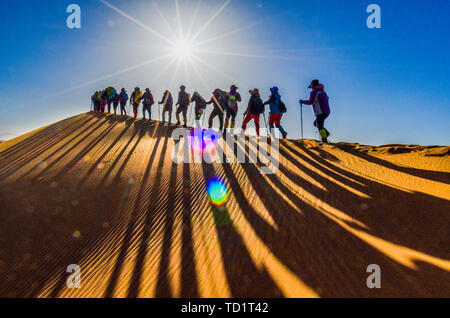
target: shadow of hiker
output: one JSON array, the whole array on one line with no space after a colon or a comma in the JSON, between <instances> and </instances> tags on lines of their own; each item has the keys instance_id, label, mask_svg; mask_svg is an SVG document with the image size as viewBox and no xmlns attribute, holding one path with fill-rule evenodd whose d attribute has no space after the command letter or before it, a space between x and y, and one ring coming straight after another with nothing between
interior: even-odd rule
<instances>
[{"instance_id":1,"label":"shadow of hiker","mask_svg":"<svg viewBox=\"0 0 450 318\"><path fill-rule=\"evenodd\" d=\"M252 190L261 200L277 226L278 230L269 224L247 203L246 195L229 165L223 164L224 170L229 181L233 192L247 221L251 224L257 234L280 261L308 285L315 289L321 296L330 297L356 296L361 297L397 296L401 297L442 295L443 291L441 283L449 280L447 271L431 265L412 269L396 262L377 249L362 240L307 202L302 199L282 182L277 175L262 176L256 164L242 164L242 169L252 186ZM383 270L383 288L379 290L370 290L365 285L366 274L365 270L369 264L379 264ZM276 189L285 195L294 206L274 195ZM390 221L378 220L382 225ZM327 197L319 196L318 198L327 201ZM424 277L433 277L433 280L428 280ZM416 266L420 266L420 262L416 262ZM354 228L353 223L348 225ZM426 268L429 272L423 273Z\"/></svg>"}]
</instances>

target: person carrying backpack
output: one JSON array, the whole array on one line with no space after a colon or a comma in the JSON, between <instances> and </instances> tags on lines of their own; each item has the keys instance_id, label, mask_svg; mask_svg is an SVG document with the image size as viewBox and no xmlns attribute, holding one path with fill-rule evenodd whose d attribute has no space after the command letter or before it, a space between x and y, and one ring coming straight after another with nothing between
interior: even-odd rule
<instances>
[{"instance_id":1,"label":"person carrying backpack","mask_svg":"<svg viewBox=\"0 0 450 318\"><path fill-rule=\"evenodd\" d=\"M231 118L231 127L229 128L235 128L235 122L238 111L238 103L242 101L240 94L237 91L238 87L236 85L232 85L229 92L226 97L227 97L226 119L224 128L225 130L229 127L230 121Z\"/></svg>"},{"instance_id":2,"label":"person carrying backpack","mask_svg":"<svg viewBox=\"0 0 450 318\"><path fill-rule=\"evenodd\" d=\"M202 96L197 92L194 92L192 99L192 103L195 103L195 120L199 122L206 108L206 102Z\"/></svg>"},{"instance_id":3,"label":"person carrying backpack","mask_svg":"<svg viewBox=\"0 0 450 318\"><path fill-rule=\"evenodd\" d=\"M103 90L101 94L101 99L100 108L100 112L103 113L105 112L105 108L108 100L107 91L105 90Z\"/></svg>"},{"instance_id":4,"label":"person carrying backpack","mask_svg":"<svg viewBox=\"0 0 450 318\"><path fill-rule=\"evenodd\" d=\"M218 116L219 117L220 127L220 131L223 131L224 117L227 105L226 102L226 93L220 90L221 89L216 89L213 93L213 95L209 102L205 103L208 105L212 103L214 107L212 112L211 113L208 121L208 125L209 129L212 129L213 124L213 120Z\"/></svg>"},{"instance_id":5,"label":"person carrying backpack","mask_svg":"<svg viewBox=\"0 0 450 318\"><path fill-rule=\"evenodd\" d=\"M183 84L180 88L180 91L178 96L178 100L176 106L178 106L176 113L177 123L177 125L180 125L180 113L184 114L183 115L184 124L183 127L187 129L187 117L188 107L190 103L191 103L189 94L186 92L186 88Z\"/></svg>"},{"instance_id":6,"label":"person carrying backpack","mask_svg":"<svg viewBox=\"0 0 450 318\"><path fill-rule=\"evenodd\" d=\"M138 108L140 104L140 99L142 96L143 95L139 87L136 87L134 91L131 96L130 101L133 107L134 118L137 118L138 112Z\"/></svg>"},{"instance_id":7,"label":"person carrying backpack","mask_svg":"<svg viewBox=\"0 0 450 318\"><path fill-rule=\"evenodd\" d=\"M127 93L125 89L126 88L122 88L119 97L120 107L121 115L127 115L126 109L126 105L128 101L129 98Z\"/></svg>"},{"instance_id":8,"label":"person carrying backpack","mask_svg":"<svg viewBox=\"0 0 450 318\"><path fill-rule=\"evenodd\" d=\"M250 90L249 92L251 96L248 105L246 112L244 113L245 117L242 127L243 132L245 133L248 123L253 119L255 124L257 136L260 136L260 113L264 113L265 109L264 104L260 96L259 89L255 88L254 90Z\"/></svg>"},{"instance_id":9,"label":"person carrying backpack","mask_svg":"<svg viewBox=\"0 0 450 318\"><path fill-rule=\"evenodd\" d=\"M100 99L101 93L100 91L96 91L91 97L91 99L93 106L94 112L99 112L100 110Z\"/></svg>"},{"instance_id":10,"label":"person carrying backpack","mask_svg":"<svg viewBox=\"0 0 450 318\"><path fill-rule=\"evenodd\" d=\"M139 100L143 100L143 118L145 121L146 117L146 111L148 112L149 116L149 121L151 121L151 108L154 103L154 99L149 88L147 88L146 87L145 92L139 99Z\"/></svg>"},{"instance_id":11,"label":"person carrying backpack","mask_svg":"<svg viewBox=\"0 0 450 318\"><path fill-rule=\"evenodd\" d=\"M313 110L317 120L314 121L314 126L318 128L323 143L328 143L328 137L331 135L328 131L324 126L325 121L329 116L331 112L329 105L329 98L324 89L324 85L319 82L319 80L313 80L308 88L312 89L310 95L309 100L300 100L300 104L311 105L313 106Z\"/></svg>"},{"instance_id":12,"label":"person carrying backpack","mask_svg":"<svg viewBox=\"0 0 450 318\"><path fill-rule=\"evenodd\" d=\"M270 104L270 109L269 126L271 134L275 126L279 129L282 135L283 139L286 139L288 134L281 125L281 121L283 116L283 113L286 112L286 108L284 104L281 100L281 96L280 96L278 87L274 87L270 89L271 93L270 99L263 104L266 105Z\"/></svg>"},{"instance_id":13,"label":"person carrying backpack","mask_svg":"<svg viewBox=\"0 0 450 318\"><path fill-rule=\"evenodd\" d=\"M162 119L162 123L164 126L165 120L165 114L168 113L168 124L170 127L171 123L173 106L173 98L171 92L168 90L166 90L162 98L162 100L157 104L162 105L163 105Z\"/></svg>"},{"instance_id":14,"label":"person carrying backpack","mask_svg":"<svg viewBox=\"0 0 450 318\"><path fill-rule=\"evenodd\" d=\"M112 105L117 94L117 92L114 87L108 87L107 89L106 87L107 97L108 113L111 113L111 105Z\"/></svg>"},{"instance_id":15,"label":"person carrying backpack","mask_svg":"<svg viewBox=\"0 0 450 318\"><path fill-rule=\"evenodd\" d=\"M120 95L116 93L114 97L112 99L113 107L114 111L114 115L117 115L117 110L119 103L120 99Z\"/></svg>"}]
</instances>

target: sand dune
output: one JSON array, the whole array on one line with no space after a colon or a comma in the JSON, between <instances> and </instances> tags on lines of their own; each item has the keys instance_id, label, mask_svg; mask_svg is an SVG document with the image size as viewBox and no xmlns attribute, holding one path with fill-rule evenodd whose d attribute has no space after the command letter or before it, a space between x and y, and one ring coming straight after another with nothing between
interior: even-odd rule
<instances>
[{"instance_id":1,"label":"sand dune","mask_svg":"<svg viewBox=\"0 0 450 318\"><path fill-rule=\"evenodd\" d=\"M84 114L61 121L0 145L0 297L370 297L428 297L433 296L450 297L450 147L431 147L392 145L377 147L349 144L322 145L310 140L282 142L280 169L276 175L263 175L258 164L174 164L171 156L174 145L169 127L126 118ZM230 191L227 206L213 209L205 191L205 182L215 175L225 180ZM82 268L82 288L68 290L66 267L76 263ZM381 267L382 289L369 289L366 285L368 264L377 264Z\"/></svg>"}]
</instances>

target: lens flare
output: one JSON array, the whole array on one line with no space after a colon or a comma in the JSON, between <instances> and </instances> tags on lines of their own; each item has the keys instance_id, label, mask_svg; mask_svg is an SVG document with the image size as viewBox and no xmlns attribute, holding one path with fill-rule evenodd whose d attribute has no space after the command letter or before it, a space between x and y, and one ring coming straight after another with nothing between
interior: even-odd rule
<instances>
[{"instance_id":1,"label":"lens flare","mask_svg":"<svg viewBox=\"0 0 450 318\"><path fill-rule=\"evenodd\" d=\"M221 180L217 178L212 178L207 184L207 192L210 198L212 204L216 206L221 206L225 204L228 198L227 188L226 187L225 183Z\"/></svg>"},{"instance_id":2,"label":"lens flare","mask_svg":"<svg viewBox=\"0 0 450 318\"><path fill-rule=\"evenodd\" d=\"M207 153L212 154L216 147L219 141L220 137L218 133L211 129L206 130L198 128L194 128L190 133L187 139L190 147L193 152L199 152L200 154Z\"/></svg>"}]
</instances>

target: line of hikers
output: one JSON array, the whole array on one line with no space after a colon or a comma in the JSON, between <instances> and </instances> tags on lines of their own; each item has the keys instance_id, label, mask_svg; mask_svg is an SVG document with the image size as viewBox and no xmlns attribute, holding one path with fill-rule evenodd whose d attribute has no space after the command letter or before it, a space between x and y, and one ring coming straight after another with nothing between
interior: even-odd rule
<instances>
[{"instance_id":1,"label":"line of hikers","mask_svg":"<svg viewBox=\"0 0 450 318\"><path fill-rule=\"evenodd\" d=\"M192 96L186 92L186 87L182 85L178 94L178 98L175 105L177 108L175 113L177 121L175 125L181 125L180 115L183 115L184 127L187 128L189 105L194 104L195 119L199 126L202 115L204 122L207 105L213 104L213 109L208 120L208 127L212 130L214 118L218 117L220 130L224 131L230 128L235 128L239 105L243 101L236 85L231 85L229 93L219 89L215 89L210 100L206 101L198 92L194 92ZM95 92L91 98L94 111L104 113L107 107L108 114L113 110L115 116L120 105L120 115L127 115L126 105L129 101L136 119L141 102L144 121L148 112L150 122L152 118L152 106L156 103L149 88L142 92L139 87L136 87L130 97L123 87L119 93L113 87L109 87L104 90ZM281 98L278 87L271 87L270 96L266 102L262 101L258 88L249 91L250 97L243 121L242 130L245 131L249 122L253 120L255 124L257 135L260 136L260 117L262 113L267 126L265 114L265 106L269 104L270 110L268 126L272 134L274 128L278 128L283 138L286 139L288 134L281 124L283 116L288 110ZM312 105L316 118L314 125L318 128L323 142L328 142L329 133L324 126L325 119L329 116L330 112L328 97L324 90L324 86L317 80L313 80L308 88L312 89L309 100L300 100L301 105ZM170 91L166 90L158 104L163 106L162 121L164 123L168 112L168 124L171 125L174 100Z\"/></svg>"}]
</instances>

